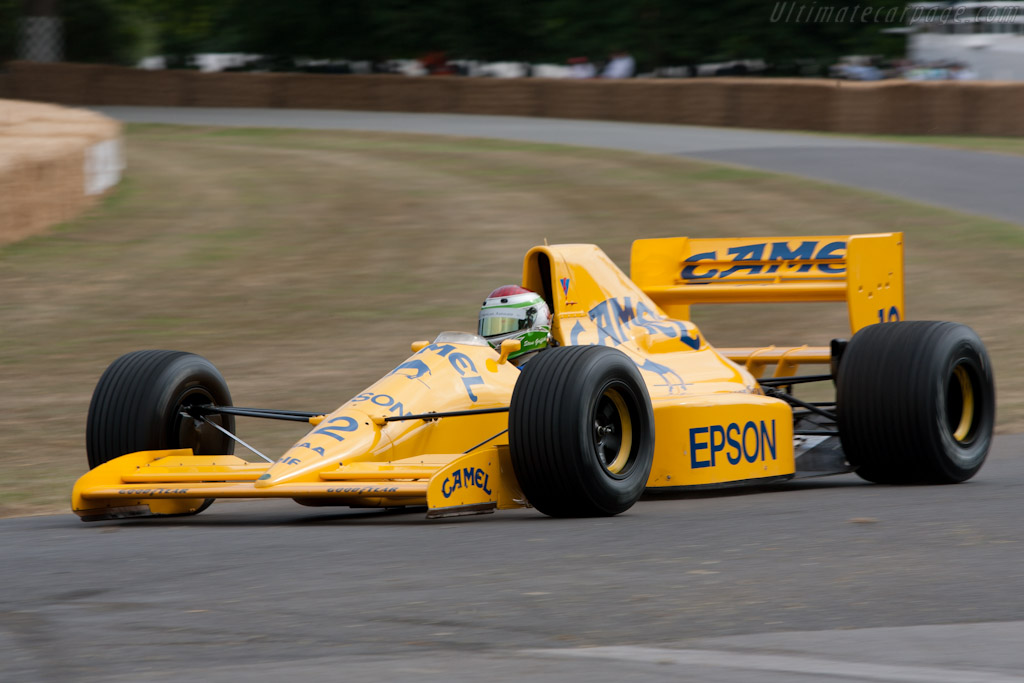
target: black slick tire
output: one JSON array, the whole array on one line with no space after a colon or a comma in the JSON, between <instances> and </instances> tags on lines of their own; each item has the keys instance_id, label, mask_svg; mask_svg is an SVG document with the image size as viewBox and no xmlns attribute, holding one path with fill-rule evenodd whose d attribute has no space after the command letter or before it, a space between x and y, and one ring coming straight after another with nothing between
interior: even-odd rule
<instances>
[{"instance_id":1,"label":"black slick tire","mask_svg":"<svg viewBox=\"0 0 1024 683\"><path fill-rule=\"evenodd\" d=\"M879 323L859 330L850 341L842 357L837 376L837 416L841 442L848 461L857 468L856 473L868 481L887 484L956 483L970 479L981 467L989 450L995 418L995 394L991 362L982 342L971 328L954 322L910 322Z\"/></svg>"},{"instance_id":2,"label":"black slick tire","mask_svg":"<svg viewBox=\"0 0 1024 683\"><path fill-rule=\"evenodd\" d=\"M619 350L599 346L579 346L548 349L524 365L511 399L509 418L509 445L512 465L519 484L528 501L542 513L557 517L611 516L629 509L643 494L652 465L654 444L654 418L648 390L635 363Z\"/></svg>"},{"instance_id":3,"label":"black slick tire","mask_svg":"<svg viewBox=\"0 0 1024 683\"><path fill-rule=\"evenodd\" d=\"M148 350L128 353L114 361L102 375L94 391L88 413L86 436L88 458L90 469L127 453L146 450L192 448L195 454L233 454L234 441L208 425L184 417L179 413L184 406L195 404L231 405L231 397L224 379L210 361L197 355L178 351ZM218 415L209 418L229 431L234 431L234 417Z\"/></svg>"},{"instance_id":4,"label":"black slick tire","mask_svg":"<svg viewBox=\"0 0 1024 683\"><path fill-rule=\"evenodd\" d=\"M147 350L128 353L114 361L102 375L94 391L88 413L86 435L87 455L90 469L128 453L147 450L191 448L196 455L232 454L235 442L209 425L181 415L183 406L198 404L232 405L226 382L211 362L197 355L178 351ZM225 415L214 415L208 418L230 432L234 433L234 417ZM211 505L214 499L208 499L193 514L197 514Z\"/></svg>"}]
</instances>

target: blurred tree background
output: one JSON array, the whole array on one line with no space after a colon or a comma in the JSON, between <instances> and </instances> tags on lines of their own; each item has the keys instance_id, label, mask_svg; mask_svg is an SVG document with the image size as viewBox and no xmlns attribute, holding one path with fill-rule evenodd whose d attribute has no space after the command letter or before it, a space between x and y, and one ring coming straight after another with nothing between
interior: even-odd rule
<instances>
[{"instance_id":1,"label":"blurred tree background","mask_svg":"<svg viewBox=\"0 0 1024 683\"><path fill-rule=\"evenodd\" d=\"M12 59L15 55L17 31L17 18L21 15L22 0L0 0L0 60Z\"/></svg>"},{"instance_id":2,"label":"blurred tree background","mask_svg":"<svg viewBox=\"0 0 1024 683\"><path fill-rule=\"evenodd\" d=\"M417 57L432 51L444 51L449 58L564 63L567 58L584 55L599 61L615 50L631 51L641 68L758 58L780 64L802 59L828 62L843 54L900 55L903 39L879 33L892 24L868 22L799 23L770 20L775 6L795 4L761 0L395 0L59 0L65 23L67 60L134 64L143 56L164 54L177 65L196 52L247 52L287 58L374 60ZM16 19L26 0L0 0L0 58L11 58L16 37ZM798 3L808 7L903 8L903 4L882 0L861 0L856 3Z\"/></svg>"}]
</instances>

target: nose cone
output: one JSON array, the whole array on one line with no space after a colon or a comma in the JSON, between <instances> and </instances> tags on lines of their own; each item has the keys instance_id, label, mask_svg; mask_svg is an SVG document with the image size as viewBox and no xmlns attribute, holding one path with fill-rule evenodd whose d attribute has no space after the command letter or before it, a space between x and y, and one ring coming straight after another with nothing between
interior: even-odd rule
<instances>
[{"instance_id":1,"label":"nose cone","mask_svg":"<svg viewBox=\"0 0 1024 683\"><path fill-rule=\"evenodd\" d=\"M298 443L290 449L255 482L255 487L262 488L299 480L318 480L317 473L334 467L343 459L368 453L376 447L381 437L380 430L364 412L350 409L342 409L330 415Z\"/></svg>"}]
</instances>

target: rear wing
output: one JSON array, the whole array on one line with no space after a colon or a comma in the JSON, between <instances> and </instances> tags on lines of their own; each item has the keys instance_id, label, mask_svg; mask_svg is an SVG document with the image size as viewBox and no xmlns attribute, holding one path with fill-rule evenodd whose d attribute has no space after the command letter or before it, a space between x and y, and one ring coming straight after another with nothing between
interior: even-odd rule
<instances>
[{"instance_id":1,"label":"rear wing","mask_svg":"<svg viewBox=\"0 0 1024 683\"><path fill-rule=\"evenodd\" d=\"M849 236L713 239L670 238L637 240L633 244L631 258L631 279L673 319L690 320L690 305L731 303L847 302L851 334L870 324L904 320L903 233L885 233ZM830 347L772 347L718 349L723 355L745 366L755 377L761 377L770 364L775 366L773 377L792 377L803 364L830 364L832 353Z\"/></svg>"},{"instance_id":2,"label":"rear wing","mask_svg":"<svg viewBox=\"0 0 1024 683\"><path fill-rule=\"evenodd\" d=\"M903 233L884 233L867 235L764 238L698 239L688 237L637 240L632 244L631 279L673 319L690 320L690 305L729 303L847 302L851 333L873 323L904 320Z\"/></svg>"}]
</instances>

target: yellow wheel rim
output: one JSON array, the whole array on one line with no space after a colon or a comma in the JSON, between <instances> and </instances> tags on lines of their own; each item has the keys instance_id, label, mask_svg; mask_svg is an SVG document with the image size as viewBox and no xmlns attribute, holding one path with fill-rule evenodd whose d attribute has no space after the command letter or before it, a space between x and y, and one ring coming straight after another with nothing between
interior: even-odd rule
<instances>
[{"instance_id":1,"label":"yellow wheel rim","mask_svg":"<svg viewBox=\"0 0 1024 683\"><path fill-rule=\"evenodd\" d=\"M970 433L974 418L974 396L973 387L968 374L963 366L957 366L954 370L954 377L958 380L962 402L961 412L959 422L953 433L954 438L959 442L963 442L967 438Z\"/></svg>"},{"instance_id":2,"label":"yellow wheel rim","mask_svg":"<svg viewBox=\"0 0 1024 683\"><path fill-rule=\"evenodd\" d=\"M611 455L602 455L603 464L608 471L613 474L620 474L627 466L632 448L632 426L630 414L627 405L619 392L609 387L603 393L600 400L607 399L614 409L617 425L596 425L598 442L600 447L603 435L599 432L610 427L617 432L618 447Z\"/></svg>"}]
</instances>

